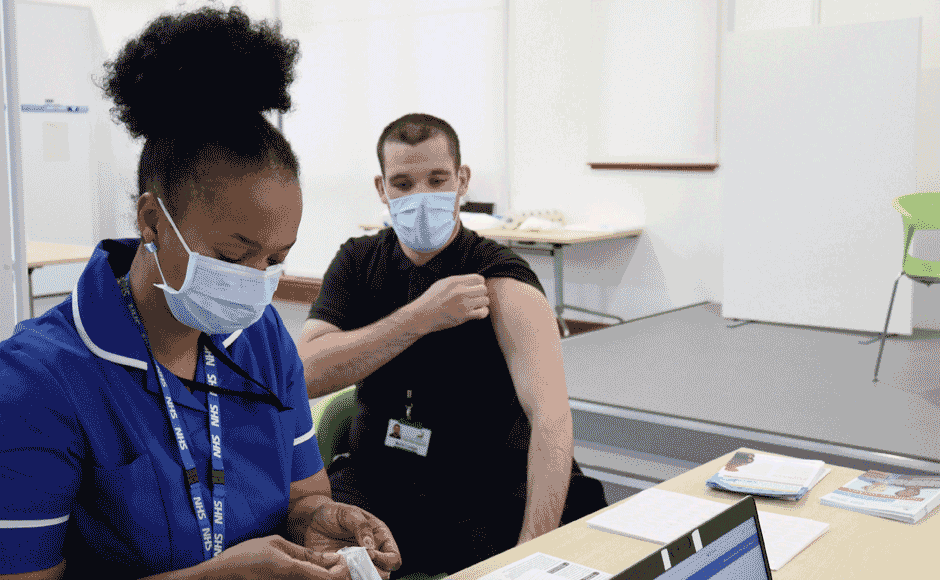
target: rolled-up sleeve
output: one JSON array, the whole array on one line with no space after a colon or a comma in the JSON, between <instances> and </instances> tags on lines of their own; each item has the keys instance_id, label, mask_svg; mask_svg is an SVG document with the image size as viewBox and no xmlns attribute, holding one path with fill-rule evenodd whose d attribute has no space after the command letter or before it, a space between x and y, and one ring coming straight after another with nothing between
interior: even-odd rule
<instances>
[{"instance_id":1,"label":"rolled-up sleeve","mask_svg":"<svg viewBox=\"0 0 940 580\"><path fill-rule=\"evenodd\" d=\"M80 482L80 453L82 438L72 403L59 388L58 379L45 371L37 359L10 342L0 347L0 491L0 575L41 570L57 565L62 561L64 541L69 518Z\"/></svg>"}]
</instances>

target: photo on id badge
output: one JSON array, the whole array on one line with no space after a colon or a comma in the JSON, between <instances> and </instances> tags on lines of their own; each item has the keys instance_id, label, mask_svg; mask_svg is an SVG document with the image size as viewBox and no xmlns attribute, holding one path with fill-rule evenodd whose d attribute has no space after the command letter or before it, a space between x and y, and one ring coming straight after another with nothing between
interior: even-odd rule
<instances>
[{"instance_id":1,"label":"photo on id badge","mask_svg":"<svg viewBox=\"0 0 940 580\"><path fill-rule=\"evenodd\" d=\"M397 448L423 456L427 456L431 431L428 429L418 428L407 424L399 420L390 419L389 422L385 442L385 446Z\"/></svg>"}]
</instances>

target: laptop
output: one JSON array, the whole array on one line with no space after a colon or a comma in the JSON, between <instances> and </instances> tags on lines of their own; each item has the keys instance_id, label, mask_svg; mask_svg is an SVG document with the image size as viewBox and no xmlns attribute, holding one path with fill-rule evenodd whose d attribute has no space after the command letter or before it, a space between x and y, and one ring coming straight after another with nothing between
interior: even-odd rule
<instances>
[{"instance_id":1,"label":"laptop","mask_svg":"<svg viewBox=\"0 0 940 580\"><path fill-rule=\"evenodd\" d=\"M755 500L752 496L748 496L721 513L663 547L629 568L613 576L612 580L770 580L772 575L759 523Z\"/></svg>"}]
</instances>

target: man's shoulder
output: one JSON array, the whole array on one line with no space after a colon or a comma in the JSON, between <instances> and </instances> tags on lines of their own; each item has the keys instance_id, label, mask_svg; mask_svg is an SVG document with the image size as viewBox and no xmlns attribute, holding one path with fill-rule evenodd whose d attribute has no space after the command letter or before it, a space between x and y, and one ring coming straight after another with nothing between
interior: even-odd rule
<instances>
[{"instance_id":1,"label":"man's shoulder","mask_svg":"<svg viewBox=\"0 0 940 580\"><path fill-rule=\"evenodd\" d=\"M342 265L359 263L369 259L369 257L390 247L393 241L392 236L390 236L391 228L385 228L377 233L351 237L341 244L339 249L334 259L339 261Z\"/></svg>"},{"instance_id":2,"label":"man's shoulder","mask_svg":"<svg viewBox=\"0 0 940 580\"><path fill-rule=\"evenodd\" d=\"M473 268L478 273L486 277L506 277L513 278L528 282L537 282L537 278L529 263L510 247L495 240L481 236L469 229L466 238L462 246L462 260Z\"/></svg>"},{"instance_id":3,"label":"man's shoulder","mask_svg":"<svg viewBox=\"0 0 940 580\"><path fill-rule=\"evenodd\" d=\"M489 265L495 263L511 262L519 259L519 256L508 246L490 238L484 237L472 230L466 229L461 245L461 253L466 257L475 259L484 265Z\"/></svg>"},{"instance_id":4,"label":"man's shoulder","mask_svg":"<svg viewBox=\"0 0 940 580\"><path fill-rule=\"evenodd\" d=\"M342 244L341 249L345 249L358 252L366 252L389 244L392 242L390 234L394 231L390 227L386 227L375 233L350 237Z\"/></svg>"}]
</instances>

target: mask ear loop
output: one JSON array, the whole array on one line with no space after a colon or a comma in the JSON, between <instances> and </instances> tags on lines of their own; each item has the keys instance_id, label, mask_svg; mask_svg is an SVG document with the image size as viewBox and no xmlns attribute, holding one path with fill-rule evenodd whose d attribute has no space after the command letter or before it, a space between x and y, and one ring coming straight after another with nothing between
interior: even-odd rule
<instances>
[{"instance_id":1,"label":"mask ear loop","mask_svg":"<svg viewBox=\"0 0 940 580\"><path fill-rule=\"evenodd\" d=\"M144 248L153 255L156 264L159 272L163 281L163 285L169 287L167 283L158 259L156 254L157 250L156 245L152 242L144 244Z\"/></svg>"},{"instance_id":2,"label":"mask ear loop","mask_svg":"<svg viewBox=\"0 0 940 580\"><path fill-rule=\"evenodd\" d=\"M160 197L156 196L159 204L164 213L167 217L171 225L186 251L190 255L193 253L188 246L169 213L166 209Z\"/></svg>"},{"instance_id":3,"label":"mask ear loop","mask_svg":"<svg viewBox=\"0 0 940 580\"><path fill-rule=\"evenodd\" d=\"M162 210L168 219L174 231L180 240L190 259L192 259L192 253L177 227L174 221L165 207L161 198L155 194L154 194ZM174 290L168 285L156 254L157 250L155 243L151 242L144 245L145 249L152 254L156 263L164 286L172 290Z\"/></svg>"}]
</instances>

